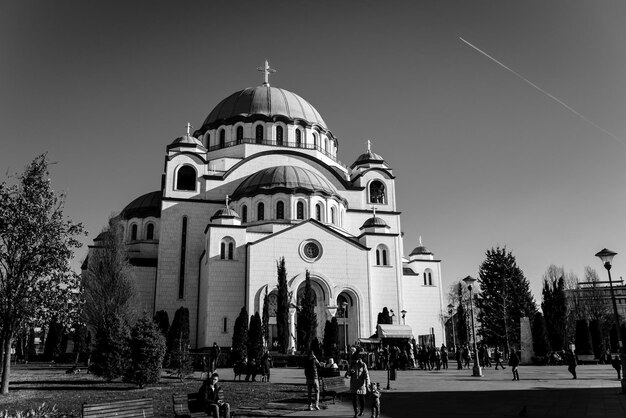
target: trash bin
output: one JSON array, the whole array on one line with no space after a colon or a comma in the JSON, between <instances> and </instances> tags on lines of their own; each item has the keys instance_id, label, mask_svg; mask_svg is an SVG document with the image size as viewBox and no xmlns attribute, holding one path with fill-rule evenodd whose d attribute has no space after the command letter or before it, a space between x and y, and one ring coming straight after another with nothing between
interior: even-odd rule
<instances>
[{"instance_id":1,"label":"trash bin","mask_svg":"<svg viewBox=\"0 0 626 418\"><path fill-rule=\"evenodd\" d=\"M390 380L391 380L395 381L396 379L396 370L397 369L394 368L390 369Z\"/></svg>"}]
</instances>

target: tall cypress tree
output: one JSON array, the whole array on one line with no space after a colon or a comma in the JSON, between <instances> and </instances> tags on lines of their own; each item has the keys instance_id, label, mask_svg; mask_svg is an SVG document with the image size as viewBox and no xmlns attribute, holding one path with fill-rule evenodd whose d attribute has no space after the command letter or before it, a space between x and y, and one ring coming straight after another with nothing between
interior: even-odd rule
<instances>
[{"instance_id":1,"label":"tall cypress tree","mask_svg":"<svg viewBox=\"0 0 626 418\"><path fill-rule=\"evenodd\" d=\"M565 349L566 336L567 302L565 291L564 274L564 270L552 264L544 275L544 283L542 293L543 300L541 305L545 320L547 332L552 349L557 350Z\"/></svg>"},{"instance_id":2,"label":"tall cypress tree","mask_svg":"<svg viewBox=\"0 0 626 418\"><path fill-rule=\"evenodd\" d=\"M457 324L456 323L457 343L461 346L469 344L468 332L469 328L469 324L467 319L468 313L465 307L464 294L464 288L463 284L459 281L456 286L456 290L458 301L456 316Z\"/></svg>"},{"instance_id":3,"label":"tall cypress tree","mask_svg":"<svg viewBox=\"0 0 626 418\"><path fill-rule=\"evenodd\" d=\"M289 343L289 296L287 280L287 274L284 257L281 257L279 261L277 261L277 274L278 278L277 293L277 314L276 318L277 322L277 330L279 345L279 349L282 354L286 353Z\"/></svg>"},{"instance_id":4,"label":"tall cypress tree","mask_svg":"<svg viewBox=\"0 0 626 418\"><path fill-rule=\"evenodd\" d=\"M533 349L536 356L545 356L550 350L550 345L547 333L545 321L543 316L541 312L537 312L534 317L532 321L532 328L531 326L533 341Z\"/></svg>"},{"instance_id":5,"label":"tall cypress tree","mask_svg":"<svg viewBox=\"0 0 626 418\"><path fill-rule=\"evenodd\" d=\"M298 335L302 337L301 346L302 350L306 352L311 348L311 344L314 338L317 338L317 325L318 327L317 315L315 311L316 301L316 294L311 285L310 274L308 270L306 272L305 284L303 296L301 303L301 309L298 316Z\"/></svg>"},{"instance_id":6,"label":"tall cypress tree","mask_svg":"<svg viewBox=\"0 0 626 418\"><path fill-rule=\"evenodd\" d=\"M161 333L166 337L167 337L170 326L170 324L169 317L167 312L163 310L160 310L155 313L153 320L157 325Z\"/></svg>"},{"instance_id":7,"label":"tall cypress tree","mask_svg":"<svg viewBox=\"0 0 626 418\"><path fill-rule=\"evenodd\" d=\"M266 289L263 302L262 319L262 331L264 344L267 348L271 346L270 337L270 328L269 321L270 317L269 312L269 298L268 289Z\"/></svg>"},{"instance_id":8,"label":"tall cypress tree","mask_svg":"<svg viewBox=\"0 0 626 418\"><path fill-rule=\"evenodd\" d=\"M172 323L168 332L167 343L167 348L169 365L176 370L181 380L192 371L192 359L189 353L190 340L189 337L190 333L189 322L189 310L181 306L175 313Z\"/></svg>"},{"instance_id":9,"label":"tall cypress tree","mask_svg":"<svg viewBox=\"0 0 626 418\"><path fill-rule=\"evenodd\" d=\"M512 253L504 248L491 248L486 253L486 258L480 266L478 282L480 286L480 292L477 296L478 320L481 324L479 333L488 345L506 346L507 350L514 348L518 349L520 345L520 318L525 317L533 318L536 311L535 303L529 287L529 283L522 271L518 266Z\"/></svg>"},{"instance_id":10,"label":"tall cypress tree","mask_svg":"<svg viewBox=\"0 0 626 418\"><path fill-rule=\"evenodd\" d=\"M576 323L576 340L575 338L576 353L580 355L588 355L593 354L592 344L591 337L588 324L586 320L577 320Z\"/></svg>"},{"instance_id":11,"label":"tall cypress tree","mask_svg":"<svg viewBox=\"0 0 626 418\"><path fill-rule=\"evenodd\" d=\"M248 328L248 316L246 308L242 307L239 315L235 321L233 333L231 356L232 354L232 361L235 362L242 360L247 356Z\"/></svg>"},{"instance_id":12,"label":"tall cypress tree","mask_svg":"<svg viewBox=\"0 0 626 418\"><path fill-rule=\"evenodd\" d=\"M250 319L247 342L247 349L248 361L255 360L256 364L260 363L261 356L263 355L263 333L261 317L257 311Z\"/></svg>"}]
</instances>

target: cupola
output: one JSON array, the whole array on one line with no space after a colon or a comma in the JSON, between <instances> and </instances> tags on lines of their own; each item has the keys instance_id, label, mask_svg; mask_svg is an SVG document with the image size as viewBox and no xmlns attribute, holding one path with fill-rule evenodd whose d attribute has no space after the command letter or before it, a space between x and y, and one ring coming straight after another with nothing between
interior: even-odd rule
<instances>
[{"instance_id":1,"label":"cupola","mask_svg":"<svg viewBox=\"0 0 626 418\"><path fill-rule=\"evenodd\" d=\"M422 243L422 239L420 235L419 240L419 246L412 251L409 256L410 261L419 260L434 260L434 254L426 247Z\"/></svg>"},{"instance_id":2,"label":"cupola","mask_svg":"<svg viewBox=\"0 0 626 418\"><path fill-rule=\"evenodd\" d=\"M376 211L374 207L373 211L373 215L370 219L369 217L360 228L364 233L386 233L390 228L385 221L381 218L376 216Z\"/></svg>"},{"instance_id":3,"label":"cupola","mask_svg":"<svg viewBox=\"0 0 626 418\"><path fill-rule=\"evenodd\" d=\"M210 222L223 225L241 225L241 219L237 212L229 207L229 196L227 195L225 200L226 202L225 207L218 209L215 213L210 219Z\"/></svg>"}]
</instances>

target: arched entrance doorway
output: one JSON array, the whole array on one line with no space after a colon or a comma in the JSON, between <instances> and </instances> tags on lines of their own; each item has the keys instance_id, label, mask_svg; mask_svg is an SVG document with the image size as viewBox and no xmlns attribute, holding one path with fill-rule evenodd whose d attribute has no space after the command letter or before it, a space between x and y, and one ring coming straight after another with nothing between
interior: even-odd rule
<instances>
[{"instance_id":1,"label":"arched entrance doorway","mask_svg":"<svg viewBox=\"0 0 626 418\"><path fill-rule=\"evenodd\" d=\"M321 344L323 336L327 314L328 295L321 283L311 277L311 290L313 291L314 305L314 310L317 322L316 330L314 336L318 341ZM298 312L296 316L296 340L297 338L296 346L299 351L303 351L304 334L305 330L298 326L299 319L305 296L305 292L306 282L302 282L298 287L296 295L296 301L298 308Z\"/></svg>"},{"instance_id":2,"label":"arched entrance doorway","mask_svg":"<svg viewBox=\"0 0 626 418\"><path fill-rule=\"evenodd\" d=\"M357 300L355 296L349 292L343 290L337 297L336 303L337 309L336 315L339 329L339 343L342 348L342 351L346 351L348 346L354 344L358 337L358 311Z\"/></svg>"}]
</instances>

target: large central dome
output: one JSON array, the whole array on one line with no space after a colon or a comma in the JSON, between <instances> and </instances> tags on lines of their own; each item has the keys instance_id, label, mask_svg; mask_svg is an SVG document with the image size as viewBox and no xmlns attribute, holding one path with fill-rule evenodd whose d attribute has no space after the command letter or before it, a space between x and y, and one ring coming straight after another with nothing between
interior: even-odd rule
<instances>
[{"instance_id":1,"label":"large central dome","mask_svg":"<svg viewBox=\"0 0 626 418\"><path fill-rule=\"evenodd\" d=\"M267 85L262 85L255 87L250 87L232 94L220 102L210 113L204 122L201 131L213 128L220 124L227 124L233 120L259 115L274 119L282 117L291 121L298 120L303 120L312 125L317 125L327 130L326 125L319 112L308 102L298 95L289 91Z\"/></svg>"},{"instance_id":2,"label":"large central dome","mask_svg":"<svg viewBox=\"0 0 626 418\"><path fill-rule=\"evenodd\" d=\"M338 193L334 186L327 180L318 174L297 166L278 166L264 169L247 177L243 181L234 192L232 198L236 200L242 197L253 196L258 194L289 193L321 194L327 196L334 196Z\"/></svg>"}]
</instances>

